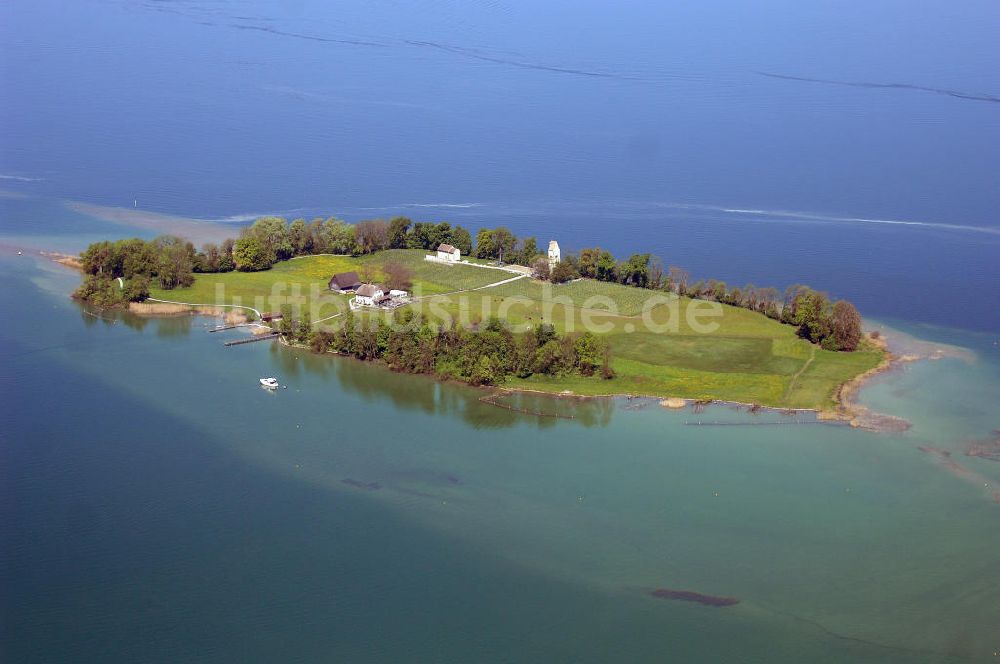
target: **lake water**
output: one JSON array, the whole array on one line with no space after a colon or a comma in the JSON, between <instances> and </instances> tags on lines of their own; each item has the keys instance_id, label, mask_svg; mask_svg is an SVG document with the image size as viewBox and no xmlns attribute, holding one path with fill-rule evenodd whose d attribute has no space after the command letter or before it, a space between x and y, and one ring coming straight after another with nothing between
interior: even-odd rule
<instances>
[{"instance_id":1,"label":"lake water","mask_svg":"<svg viewBox=\"0 0 1000 664\"><path fill-rule=\"evenodd\" d=\"M197 2L187 1L71 3L7 2L0 10L0 306L5 313L0 361L0 659L6 661L651 661L888 662L993 661L1000 648L1000 462L964 457L967 445L1000 427L1000 268L997 47L1000 12L995 3L814 4L705 2L682 7L649 3L587 7L566 3ZM873 434L830 425L758 425L783 418L715 407L699 415L621 400L571 404L541 399L531 407L575 414L574 420L519 415L477 401L482 392L260 344L225 350L205 319L142 320L83 310L67 298L78 277L59 265L12 251L77 250L93 239L182 229L209 238L265 212L357 218L402 214L477 227L502 223L573 249L599 243L618 252L653 251L697 276L777 286L803 281L856 301L864 314L915 336L968 349L961 357L917 363L880 379L861 394L867 406L914 422L904 434ZM740 598L740 604L721 608L649 597L656 587ZM255 387L258 376L275 374L289 387L272 395ZM694 426L699 418L738 426Z\"/></svg>"},{"instance_id":2,"label":"lake water","mask_svg":"<svg viewBox=\"0 0 1000 664\"><path fill-rule=\"evenodd\" d=\"M689 661L962 661L991 658L998 639L1000 506L991 494L1000 487L1000 463L962 457L966 443L996 427L995 404L1000 372L997 350L984 335L952 332L978 359L918 363L866 390L866 404L915 422L906 434L872 434L830 425L757 425L786 418L713 408L702 414L664 412L654 402L602 401L573 406L542 399L531 408L575 413L576 420L524 416L481 403L476 390L260 344L226 349L206 318L147 320L86 313L65 297L77 277L56 264L11 255L2 260L2 310L29 314L10 316L0 335L4 348L2 439L3 645L7 661L662 661L669 656ZM647 592L660 586L741 598L737 606L717 608L651 598ZM918 445L950 450L966 472L954 473ZM279 375L288 388L269 394L256 385L258 375ZM697 420L736 423L742 426L691 426Z\"/></svg>"}]
</instances>

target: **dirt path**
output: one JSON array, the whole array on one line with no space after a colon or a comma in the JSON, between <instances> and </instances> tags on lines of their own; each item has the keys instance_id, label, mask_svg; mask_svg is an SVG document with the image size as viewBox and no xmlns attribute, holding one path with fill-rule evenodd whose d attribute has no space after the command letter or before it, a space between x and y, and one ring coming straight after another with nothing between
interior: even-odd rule
<instances>
[{"instance_id":1,"label":"dirt path","mask_svg":"<svg viewBox=\"0 0 1000 664\"><path fill-rule=\"evenodd\" d=\"M415 302L437 297L443 297L461 293L482 290L506 284L525 278L527 275L522 274L501 281L478 287L462 289L450 292L427 295L412 299L411 302Z\"/></svg>"},{"instance_id":2,"label":"dirt path","mask_svg":"<svg viewBox=\"0 0 1000 664\"><path fill-rule=\"evenodd\" d=\"M796 374L792 378L783 396L783 401L787 402L788 399L798 379L808 368L814 360L816 351L816 346L811 344L810 355L808 359Z\"/></svg>"}]
</instances>

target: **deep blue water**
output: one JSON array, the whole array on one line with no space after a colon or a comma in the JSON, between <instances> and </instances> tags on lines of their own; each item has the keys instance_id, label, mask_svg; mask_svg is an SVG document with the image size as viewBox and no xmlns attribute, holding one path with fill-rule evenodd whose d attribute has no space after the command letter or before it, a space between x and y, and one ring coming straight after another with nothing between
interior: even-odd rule
<instances>
[{"instance_id":1,"label":"deep blue water","mask_svg":"<svg viewBox=\"0 0 1000 664\"><path fill-rule=\"evenodd\" d=\"M519 233L558 238L570 250L597 243L621 253L649 250L701 277L782 287L802 281L858 302L864 313L986 330L999 330L1000 177L999 9L995 3L879 3L762 3L628 4L433 2L410 6L381 2L125 1L67 2L6 2L1 10L0 189L49 201L76 201L206 219L244 220L258 213L338 214L352 220L401 213L473 226L508 224ZM57 220L37 212L27 217L42 230ZM761 73L840 82L851 85L774 78ZM5 213L0 234L16 236Z\"/></svg>"}]
</instances>

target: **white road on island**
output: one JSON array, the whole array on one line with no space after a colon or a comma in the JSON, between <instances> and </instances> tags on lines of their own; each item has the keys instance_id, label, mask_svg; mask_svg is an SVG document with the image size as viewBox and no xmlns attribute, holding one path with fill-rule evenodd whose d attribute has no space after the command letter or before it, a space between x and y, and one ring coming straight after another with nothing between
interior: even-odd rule
<instances>
[{"instance_id":1,"label":"white road on island","mask_svg":"<svg viewBox=\"0 0 1000 664\"><path fill-rule=\"evenodd\" d=\"M520 275L497 282L482 286L473 288L463 289L445 293L427 295L415 298L411 301L415 301L467 292L482 290L505 284L525 278L528 275L520 274Z\"/></svg>"}]
</instances>

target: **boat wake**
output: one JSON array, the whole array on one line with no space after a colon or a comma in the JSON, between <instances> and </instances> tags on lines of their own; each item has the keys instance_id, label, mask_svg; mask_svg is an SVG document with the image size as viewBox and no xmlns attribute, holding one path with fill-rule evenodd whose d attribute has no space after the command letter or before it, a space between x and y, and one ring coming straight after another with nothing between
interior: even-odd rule
<instances>
[{"instance_id":1,"label":"boat wake","mask_svg":"<svg viewBox=\"0 0 1000 664\"><path fill-rule=\"evenodd\" d=\"M993 227L910 220L824 215L796 211L725 207L708 205L663 203L659 206L670 208L719 212L731 215L744 215L771 221L815 223L866 224L892 225L955 231L981 233L991 235L1000 235L1000 228Z\"/></svg>"}]
</instances>

